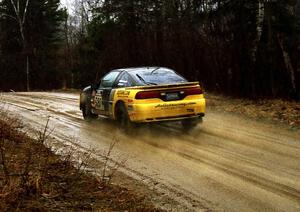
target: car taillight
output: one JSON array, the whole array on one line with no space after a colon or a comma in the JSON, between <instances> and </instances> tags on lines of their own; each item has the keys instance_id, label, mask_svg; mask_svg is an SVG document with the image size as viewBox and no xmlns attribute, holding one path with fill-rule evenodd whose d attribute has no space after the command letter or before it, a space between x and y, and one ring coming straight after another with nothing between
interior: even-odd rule
<instances>
[{"instance_id":1,"label":"car taillight","mask_svg":"<svg viewBox=\"0 0 300 212\"><path fill-rule=\"evenodd\" d=\"M195 88L193 88L185 90L185 94L186 96L190 95L194 95L201 94L203 93L202 89L199 87Z\"/></svg>"},{"instance_id":2,"label":"car taillight","mask_svg":"<svg viewBox=\"0 0 300 212\"><path fill-rule=\"evenodd\" d=\"M156 98L160 98L161 96L160 92L156 91L140 91L142 92L138 92L135 97L135 99L145 99Z\"/></svg>"},{"instance_id":3,"label":"car taillight","mask_svg":"<svg viewBox=\"0 0 300 212\"><path fill-rule=\"evenodd\" d=\"M183 98L190 95L196 95L204 93L200 87L196 87L196 88L185 89L181 90L176 90L158 91L141 91L136 94L135 99L145 99L156 98L163 99L164 101L165 96L169 94L170 93L179 93L179 95L182 99Z\"/></svg>"}]
</instances>

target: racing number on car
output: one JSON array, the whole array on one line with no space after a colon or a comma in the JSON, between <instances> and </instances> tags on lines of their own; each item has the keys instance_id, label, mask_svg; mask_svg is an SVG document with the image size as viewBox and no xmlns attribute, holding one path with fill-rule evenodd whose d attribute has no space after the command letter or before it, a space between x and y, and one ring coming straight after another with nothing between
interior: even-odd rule
<instances>
[{"instance_id":1,"label":"racing number on car","mask_svg":"<svg viewBox=\"0 0 300 212\"><path fill-rule=\"evenodd\" d=\"M95 105L96 109L100 110L104 110L103 99L103 92L102 90L98 90L95 97Z\"/></svg>"}]
</instances>

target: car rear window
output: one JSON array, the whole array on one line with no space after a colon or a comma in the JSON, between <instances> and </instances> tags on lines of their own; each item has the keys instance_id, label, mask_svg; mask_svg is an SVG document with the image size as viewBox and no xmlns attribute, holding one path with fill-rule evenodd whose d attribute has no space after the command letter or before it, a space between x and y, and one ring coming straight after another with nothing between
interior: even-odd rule
<instances>
[{"instance_id":1,"label":"car rear window","mask_svg":"<svg viewBox=\"0 0 300 212\"><path fill-rule=\"evenodd\" d=\"M134 77L136 81L143 85L152 85L171 84L182 83L187 82L187 80L181 76L179 75L174 71L170 69L164 68L146 68L144 69L139 69L131 71L130 74Z\"/></svg>"}]
</instances>

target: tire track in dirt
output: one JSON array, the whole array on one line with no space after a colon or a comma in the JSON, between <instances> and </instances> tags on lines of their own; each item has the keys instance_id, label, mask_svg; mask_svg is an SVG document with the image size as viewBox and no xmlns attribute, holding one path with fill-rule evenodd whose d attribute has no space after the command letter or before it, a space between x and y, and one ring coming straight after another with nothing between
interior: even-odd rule
<instances>
[{"instance_id":1,"label":"tire track in dirt","mask_svg":"<svg viewBox=\"0 0 300 212\"><path fill-rule=\"evenodd\" d=\"M201 150L194 146L190 145L186 146L182 144L180 150L180 151L173 150L154 142L150 142L150 144L156 147L160 148L164 148L177 154L183 157L197 162L202 163L220 170L234 177L240 178L249 182L255 184L271 191L284 194L288 197L291 197L297 201L300 201L300 197L299 186L298 190L293 188L292 186L286 186L285 184L275 183L270 182L270 179L274 173L274 170L269 168L269 166L262 165L256 160L252 160L235 153L220 149L217 149L217 151L213 151L211 147L201 147ZM255 172L264 173L265 177L262 177L250 172L249 170L253 169L254 166ZM299 172L295 172L289 175L294 175L294 180L299 179ZM235 160L234 166L230 164ZM190 151L196 149L198 151ZM239 161L235 161L238 157ZM220 153L223 155L220 158ZM285 182L286 184L289 182Z\"/></svg>"},{"instance_id":2,"label":"tire track in dirt","mask_svg":"<svg viewBox=\"0 0 300 212\"><path fill-rule=\"evenodd\" d=\"M184 210L197 211L200 209L202 211L211 211L212 209L215 211L220 211L212 204L214 203L208 201L203 198L196 197L191 193L182 189L177 189L177 185L158 183L154 178L145 175L135 170L124 166L119 168L125 173L133 177L138 180L143 180L147 179L147 184L155 186L155 190L164 193L169 193L173 195L174 200L180 202L181 204L185 202L185 205L179 207L179 204L177 207ZM85 123L82 119L78 120L79 119L69 114L60 112L59 110L55 110L49 109L48 104L42 104L42 101L40 105L36 104L39 102L31 103L33 102L30 96L25 95L17 95L23 98L15 98L16 95L13 95L13 98L6 96L6 98L2 98L2 101L9 105L13 106L12 110L22 113L22 111L29 111L30 115L27 117L27 121L36 126L40 126L41 122L36 120L35 118L31 119L34 115L50 112L43 118L49 117L60 120L58 121L66 126L78 127L78 125L72 123L69 119L73 121L79 121ZM78 143L74 143L70 135L66 135L61 133L57 133L52 136L55 140L59 140L63 141L69 145L79 148L83 151L90 151L90 148L82 146ZM82 126L89 128L89 132L90 131L94 130L94 133L100 132L97 129L93 128L91 130L89 126ZM118 161L111 160L111 163L118 163ZM102 156L93 154L96 158L97 157ZM56 98L50 97L51 101ZM49 102L48 97L47 98L47 102ZM62 114L65 118L61 117ZM112 124L107 122L106 124ZM107 134L111 136L111 133Z\"/></svg>"}]
</instances>

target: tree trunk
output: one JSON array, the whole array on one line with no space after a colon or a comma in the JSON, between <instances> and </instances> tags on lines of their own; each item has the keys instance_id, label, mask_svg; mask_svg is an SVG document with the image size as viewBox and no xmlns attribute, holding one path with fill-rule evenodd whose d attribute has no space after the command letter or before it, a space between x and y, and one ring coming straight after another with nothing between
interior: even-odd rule
<instances>
[{"instance_id":1,"label":"tree trunk","mask_svg":"<svg viewBox=\"0 0 300 212\"><path fill-rule=\"evenodd\" d=\"M30 86L29 71L29 57L27 54L26 59L26 72L27 84L26 82L27 86L26 85L27 88L27 92L30 91Z\"/></svg>"},{"instance_id":2,"label":"tree trunk","mask_svg":"<svg viewBox=\"0 0 300 212\"><path fill-rule=\"evenodd\" d=\"M258 3L258 11L256 17L256 36L253 43L252 56L252 60L255 64L256 60L256 55L259 43L261 38L263 25L264 21L265 11L265 3L261 2L261 0L259 0Z\"/></svg>"},{"instance_id":3,"label":"tree trunk","mask_svg":"<svg viewBox=\"0 0 300 212\"><path fill-rule=\"evenodd\" d=\"M18 22L20 34L22 39L23 51L24 55L26 55L26 87L28 92L30 90L29 75L29 56L27 50L27 41L24 32L24 25L26 20L26 16L29 3L29 0L26 0L25 7L22 15L20 12L20 2L21 1L17 0L17 4L12 0L10 0L12 6L16 15L16 16L15 20Z\"/></svg>"},{"instance_id":4,"label":"tree trunk","mask_svg":"<svg viewBox=\"0 0 300 212\"><path fill-rule=\"evenodd\" d=\"M296 86L295 76L295 72L293 66L291 62L291 59L288 53L284 48L282 36L279 34L277 34L277 39L282 52L282 54L286 69L289 75L292 88L294 95L297 91Z\"/></svg>"}]
</instances>

